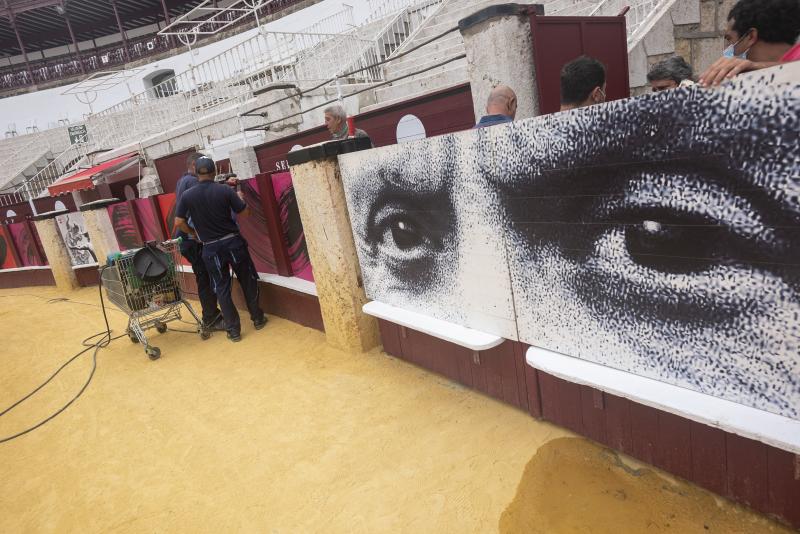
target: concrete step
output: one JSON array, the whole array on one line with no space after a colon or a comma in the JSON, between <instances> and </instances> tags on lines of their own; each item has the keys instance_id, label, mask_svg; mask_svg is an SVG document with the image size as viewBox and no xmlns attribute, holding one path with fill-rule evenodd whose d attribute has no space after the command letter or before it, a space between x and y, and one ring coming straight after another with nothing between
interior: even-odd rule
<instances>
[{"instance_id":1,"label":"concrete step","mask_svg":"<svg viewBox=\"0 0 800 534\"><path fill-rule=\"evenodd\" d=\"M466 58L456 60L452 61L438 67L426 71L415 76L411 76L399 81L394 85L402 84L406 82L410 82L436 74L451 70L456 66L462 65L466 65ZM397 73L390 76L393 78L400 76L404 74L409 74L409 72ZM418 71L419 69L425 67L417 67L410 72Z\"/></svg>"},{"instance_id":2,"label":"concrete step","mask_svg":"<svg viewBox=\"0 0 800 534\"><path fill-rule=\"evenodd\" d=\"M467 65L465 58L449 64L448 69L432 74L426 75L427 73L404 80L388 87L380 88L376 90L376 99L378 103L390 101L397 99L409 99L410 95L422 92L429 92L459 84L468 81Z\"/></svg>"},{"instance_id":3,"label":"concrete step","mask_svg":"<svg viewBox=\"0 0 800 534\"><path fill-rule=\"evenodd\" d=\"M420 65L429 62L434 58L449 57L456 54L452 52L461 53L464 49L464 44L460 34L456 34L430 44L412 52L387 64L387 70L403 70L409 66Z\"/></svg>"},{"instance_id":4,"label":"concrete step","mask_svg":"<svg viewBox=\"0 0 800 534\"><path fill-rule=\"evenodd\" d=\"M375 104L363 107L360 111L362 113L410 100L448 87L446 86L439 86L433 89L426 89L428 88L413 90L407 94L406 94L391 100L380 100ZM448 86L457 85L458 83L462 83L466 80L462 80L461 82L457 82Z\"/></svg>"},{"instance_id":5,"label":"concrete step","mask_svg":"<svg viewBox=\"0 0 800 534\"><path fill-rule=\"evenodd\" d=\"M428 65L437 63L445 59L465 53L465 48L463 42L443 49L434 50L427 54L418 56L411 54L402 58L396 62L392 62L387 65L385 69L386 78L389 79L415 71ZM407 61L401 61L407 59Z\"/></svg>"},{"instance_id":6,"label":"concrete step","mask_svg":"<svg viewBox=\"0 0 800 534\"><path fill-rule=\"evenodd\" d=\"M465 2L451 2L445 5L439 13L427 21L424 26L414 37L407 46L413 46L450 28L457 25L458 21L488 6L505 3L503 0L481 0L477 2L473 1ZM539 2L535 0L526 0L519 3L542 3L546 5L555 1L565 1L563 0L555 0Z\"/></svg>"}]
</instances>

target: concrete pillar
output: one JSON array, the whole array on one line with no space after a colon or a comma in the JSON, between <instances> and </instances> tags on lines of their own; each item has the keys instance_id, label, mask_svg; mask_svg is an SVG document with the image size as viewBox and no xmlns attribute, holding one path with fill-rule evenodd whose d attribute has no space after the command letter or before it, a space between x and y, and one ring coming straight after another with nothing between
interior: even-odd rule
<instances>
[{"instance_id":1,"label":"concrete pillar","mask_svg":"<svg viewBox=\"0 0 800 534\"><path fill-rule=\"evenodd\" d=\"M108 254L119 251L119 247L116 240L115 234L107 208L108 205L119 202L119 199L105 199L81 205L79 211L83 214L85 226L100 266L104 265Z\"/></svg>"},{"instance_id":2,"label":"concrete pillar","mask_svg":"<svg viewBox=\"0 0 800 534\"><path fill-rule=\"evenodd\" d=\"M66 246L60 234L55 217L62 214L68 213L68 209L39 214L33 217L33 220L57 287L61 291L69 291L79 288L80 286L72 266Z\"/></svg>"},{"instance_id":3,"label":"concrete pillar","mask_svg":"<svg viewBox=\"0 0 800 534\"><path fill-rule=\"evenodd\" d=\"M239 179L248 179L253 177L260 173L260 171L254 148L250 146L245 146L231 151L229 157L232 172L236 173Z\"/></svg>"},{"instance_id":4,"label":"concrete pillar","mask_svg":"<svg viewBox=\"0 0 800 534\"><path fill-rule=\"evenodd\" d=\"M362 313L362 307L368 300L365 293L342 182L340 176L337 154L369 147L369 138L330 142L291 152L288 157L309 254L312 265L328 343L334 347L346 350L365 351L380 344L376 319Z\"/></svg>"},{"instance_id":5,"label":"concrete pillar","mask_svg":"<svg viewBox=\"0 0 800 534\"><path fill-rule=\"evenodd\" d=\"M163 193L163 188L155 167L146 166L142 168L141 178L137 186L140 198L146 198L152 196L158 195Z\"/></svg>"},{"instance_id":6,"label":"concrete pillar","mask_svg":"<svg viewBox=\"0 0 800 534\"><path fill-rule=\"evenodd\" d=\"M534 63L533 44L530 22L530 14L544 15L543 5L498 4L485 8L459 21L459 28L465 44L471 90L475 114L477 122L485 113L487 99L491 90L499 84L507 85L515 91L518 103L516 121L539 115L539 100Z\"/></svg>"}]
</instances>

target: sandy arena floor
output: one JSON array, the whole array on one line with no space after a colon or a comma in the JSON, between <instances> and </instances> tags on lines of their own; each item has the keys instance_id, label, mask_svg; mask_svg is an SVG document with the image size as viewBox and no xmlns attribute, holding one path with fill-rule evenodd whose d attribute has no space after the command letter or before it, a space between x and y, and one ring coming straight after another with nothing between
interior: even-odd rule
<instances>
[{"instance_id":1,"label":"sandy arena floor","mask_svg":"<svg viewBox=\"0 0 800 534\"><path fill-rule=\"evenodd\" d=\"M0 532L179 532L358 533L365 532L542 533L734 533L789 532L778 525L698 489L648 469L635 470L610 451L378 351L363 355L347 354L325 347L323 334L274 317L265 329L256 333L248 323L242 343L232 344L219 333L207 341L183 332L154 333L164 357L151 363L140 348L123 337L99 353L96 376L82 397L56 419L28 435L0 445ZM97 289L86 289L63 296L50 289L0 290L1 411L31 390L79 349L81 340L103 328ZM40 421L68 400L83 384L91 368L91 353L79 358L40 393L0 419L0 439ZM112 310L109 314L115 334L124 330L125 316Z\"/></svg>"}]
</instances>

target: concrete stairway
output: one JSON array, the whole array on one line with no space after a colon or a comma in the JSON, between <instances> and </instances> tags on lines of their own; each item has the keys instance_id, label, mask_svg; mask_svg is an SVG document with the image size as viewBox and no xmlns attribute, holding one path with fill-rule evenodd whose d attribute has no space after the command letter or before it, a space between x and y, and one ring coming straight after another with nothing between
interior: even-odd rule
<instances>
[{"instance_id":1,"label":"concrete stairway","mask_svg":"<svg viewBox=\"0 0 800 534\"><path fill-rule=\"evenodd\" d=\"M440 89L467 82L468 78L466 58L461 58L422 73L405 78L375 90L375 104L365 107L360 111L367 111L411 98ZM394 79L412 74L417 71L465 53L463 40L459 32L455 31L441 39L388 64L385 68L385 80ZM398 52L409 49L457 25L458 21L483 8L504 2L500 0L447 0L435 14L409 39L399 48ZM596 7L598 0L523 0L523 3L540 3L544 5L546 15L587 15Z\"/></svg>"}]
</instances>

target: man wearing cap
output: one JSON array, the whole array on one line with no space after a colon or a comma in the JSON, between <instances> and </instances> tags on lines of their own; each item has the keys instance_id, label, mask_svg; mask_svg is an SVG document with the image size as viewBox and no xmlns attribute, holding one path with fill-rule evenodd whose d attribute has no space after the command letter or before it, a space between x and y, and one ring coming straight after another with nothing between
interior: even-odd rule
<instances>
[{"instance_id":1,"label":"man wearing cap","mask_svg":"<svg viewBox=\"0 0 800 534\"><path fill-rule=\"evenodd\" d=\"M212 287L211 279L202 257L202 243L187 233L176 227L174 237L181 237L180 249L181 255L190 262L195 278L202 311L202 318L205 330L224 330L223 319L217 305L217 299ZM198 184L195 165L196 161L204 155L195 151L187 157L187 170L178 181L176 187L176 206L180 201L184 192ZM188 219L187 224L193 228L193 222Z\"/></svg>"},{"instance_id":2,"label":"man wearing cap","mask_svg":"<svg viewBox=\"0 0 800 534\"><path fill-rule=\"evenodd\" d=\"M209 158L204 156L196 159L195 166L198 184L183 192L177 205L175 223L182 231L195 236L202 244L202 258L211 277L212 285L222 311L228 338L235 342L241 340L241 327L239 315L233 303L231 293L231 268L236 275L242 288L250 315L256 329L261 329L268 321L258 302L259 297L258 276L247 247L247 243L241 235L232 214L247 215L249 211L241 193L237 193L231 186L214 183L215 163ZM194 229L187 223L190 216Z\"/></svg>"}]
</instances>

